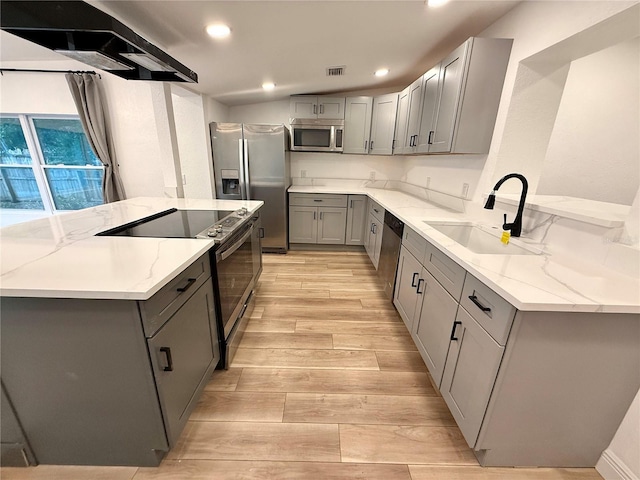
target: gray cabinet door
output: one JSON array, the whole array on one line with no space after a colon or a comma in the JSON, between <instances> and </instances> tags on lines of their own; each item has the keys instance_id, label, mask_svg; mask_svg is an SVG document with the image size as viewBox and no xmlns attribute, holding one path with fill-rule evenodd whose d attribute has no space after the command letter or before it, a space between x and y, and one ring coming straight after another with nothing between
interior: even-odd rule
<instances>
[{"instance_id":1,"label":"gray cabinet door","mask_svg":"<svg viewBox=\"0 0 640 480\"><path fill-rule=\"evenodd\" d=\"M447 152L451 151L453 137L456 119L460 102L467 55L469 49L470 41L467 41L455 50L447 57L443 60L441 64L439 84L439 99L436 116L434 123L432 141L428 152Z\"/></svg>"},{"instance_id":2,"label":"gray cabinet door","mask_svg":"<svg viewBox=\"0 0 640 480\"><path fill-rule=\"evenodd\" d=\"M420 296L417 292L418 284L422 267L419 261L403 246L400 251L396 276L396 287L394 295L394 303L409 332L413 332L413 324Z\"/></svg>"},{"instance_id":3,"label":"gray cabinet door","mask_svg":"<svg viewBox=\"0 0 640 480\"><path fill-rule=\"evenodd\" d=\"M202 383L207 381L206 375L214 361L211 327L215 325L212 281L208 280L173 316L154 337L148 340L149 349L160 400L170 445L174 445L188 418L191 409L197 400L196 395Z\"/></svg>"},{"instance_id":4,"label":"gray cabinet door","mask_svg":"<svg viewBox=\"0 0 640 480\"><path fill-rule=\"evenodd\" d=\"M317 119L317 106L318 96L292 96L290 99L290 118L307 119Z\"/></svg>"},{"instance_id":5,"label":"gray cabinet door","mask_svg":"<svg viewBox=\"0 0 640 480\"><path fill-rule=\"evenodd\" d=\"M414 324L412 335L415 343L435 383L439 388L449 348L451 331L455 320L458 307L458 303L424 267L421 273L422 281L418 291L422 292L422 307L418 319Z\"/></svg>"},{"instance_id":6,"label":"gray cabinet door","mask_svg":"<svg viewBox=\"0 0 640 480\"><path fill-rule=\"evenodd\" d=\"M365 228L367 217L367 195L349 195L348 199L347 212L346 234L345 245L364 245L365 241Z\"/></svg>"},{"instance_id":7,"label":"gray cabinet door","mask_svg":"<svg viewBox=\"0 0 640 480\"><path fill-rule=\"evenodd\" d=\"M435 120L438 103L440 64L427 71L423 77L423 97L422 112L416 150L417 153L427 153L431 144L433 135L433 125Z\"/></svg>"},{"instance_id":8,"label":"gray cabinet door","mask_svg":"<svg viewBox=\"0 0 640 480\"><path fill-rule=\"evenodd\" d=\"M405 144L407 133L407 126L409 110L410 86L406 88L399 94L395 129L393 154L405 154Z\"/></svg>"},{"instance_id":9,"label":"gray cabinet door","mask_svg":"<svg viewBox=\"0 0 640 480\"><path fill-rule=\"evenodd\" d=\"M441 386L441 393L465 438L470 448L475 446L478 435L495 381L503 354L504 348L495 342L470 315L463 308L459 307L455 327L453 332Z\"/></svg>"},{"instance_id":10,"label":"gray cabinet door","mask_svg":"<svg viewBox=\"0 0 640 480\"><path fill-rule=\"evenodd\" d=\"M318 96L317 118L322 119L345 119L345 97L330 97Z\"/></svg>"},{"instance_id":11,"label":"gray cabinet door","mask_svg":"<svg viewBox=\"0 0 640 480\"><path fill-rule=\"evenodd\" d=\"M404 148L405 153L415 153L418 139L420 124L422 101L422 76L410 85L410 90L407 125L407 131Z\"/></svg>"},{"instance_id":12,"label":"gray cabinet door","mask_svg":"<svg viewBox=\"0 0 640 480\"><path fill-rule=\"evenodd\" d=\"M317 235L317 207L291 206L289 209L289 243L316 243Z\"/></svg>"},{"instance_id":13,"label":"gray cabinet door","mask_svg":"<svg viewBox=\"0 0 640 480\"><path fill-rule=\"evenodd\" d=\"M391 155L393 152L393 143L395 130L397 109L398 109L398 94L394 93L375 97L373 101L373 107L369 153L379 155Z\"/></svg>"},{"instance_id":14,"label":"gray cabinet door","mask_svg":"<svg viewBox=\"0 0 640 480\"><path fill-rule=\"evenodd\" d=\"M318 207L317 235L317 244L345 244L346 224L346 209L335 207Z\"/></svg>"},{"instance_id":15,"label":"gray cabinet door","mask_svg":"<svg viewBox=\"0 0 640 480\"><path fill-rule=\"evenodd\" d=\"M373 101L372 97L360 96L358 97L347 97L345 106L344 137L343 153L348 154L367 154L369 150L369 146L372 116L372 107Z\"/></svg>"}]
</instances>

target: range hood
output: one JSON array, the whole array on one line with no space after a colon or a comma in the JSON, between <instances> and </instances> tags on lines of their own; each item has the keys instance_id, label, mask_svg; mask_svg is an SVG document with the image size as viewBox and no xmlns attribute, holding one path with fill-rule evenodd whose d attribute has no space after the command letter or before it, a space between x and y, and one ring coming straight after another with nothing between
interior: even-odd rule
<instances>
[{"instance_id":1,"label":"range hood","mask_svg":"<svg viewBox=\"0 0 640 480\"><path fill-rule=\"evenodd\" d=\"M98 9L82 1L50 1L0 0L0 28L10 33L97 68L129 80L175 81L197 83L197 74L161 50L138 35L125 25Z\"/></svg>"}]
</instances>

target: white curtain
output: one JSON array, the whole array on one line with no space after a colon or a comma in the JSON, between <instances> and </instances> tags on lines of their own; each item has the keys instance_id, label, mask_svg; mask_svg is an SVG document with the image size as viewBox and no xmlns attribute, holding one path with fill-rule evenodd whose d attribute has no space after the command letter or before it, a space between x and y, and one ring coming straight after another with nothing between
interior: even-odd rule
<instances>
[{"instance_id":1,"label":"white curtain","mask_svg":"<svg viewBox=\"0 0 640 480\"><path fill-rule=\"evenodd\" d=\"M93 150L105 167L102 189L104 202L109 203L125 199L125 193L112 145L112 141L108 127L103 106L102 98L96 75L83 73L70 73L65 76L77 108L84 131Z\"/></svg>"}]
</instances>

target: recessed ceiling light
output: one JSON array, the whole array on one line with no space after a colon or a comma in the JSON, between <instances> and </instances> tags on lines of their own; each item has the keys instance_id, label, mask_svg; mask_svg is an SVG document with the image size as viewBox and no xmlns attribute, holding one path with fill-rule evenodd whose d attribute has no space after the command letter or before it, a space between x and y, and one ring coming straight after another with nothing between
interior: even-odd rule
<instances>
[{"instance_id":1,"label":"recessed ceiling light","mask_svg":"<svg viewBox=\"0 0 640 480\"><path fill-rule=\"evenodd\" d=\"M221 24L214 24L206 27L206 30L209 35L214 38L224 38L230 35L231 30L227 25Z\"/></svg>"},{"instance_id":2,"label":"recessed ceiling light","mask_svg":"<svg viewBox=\"0 0 640 480\"><path fill-rule=\"evenodd\" d=\"M262 84L262 88L266 91L269 91L274 89L275 88L275 84L271 82L266 82Z\"/></svg>"},{"instance_id":3,"label":"recessed ceiling light","mask_svg":"<svg viewBox=\"0 0 640 480\"><path fill-rule=\"evenodd\" d=\"M380 77L387 75L389 73L389 69L383 68L384 69L380 69L375 72L374 75Z\"/></svg>"},{"instance_id":4,"label":"recessed ceiling light","mask_svg":"<svg viewBox=\"0 0 640 480\"><path fill-rule=\"evenodd\" d=\"M447 3L448 3L449 0L427 0L427 2L426 2L429 7L438 7Z\"/></svg>"}]
</instances>

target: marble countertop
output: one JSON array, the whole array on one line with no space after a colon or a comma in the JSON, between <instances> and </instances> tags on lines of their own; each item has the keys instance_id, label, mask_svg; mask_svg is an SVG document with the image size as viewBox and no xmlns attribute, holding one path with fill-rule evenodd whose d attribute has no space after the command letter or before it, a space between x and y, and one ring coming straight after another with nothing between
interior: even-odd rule
<instances>
[{"instance_id":1,"label":"marble countertop","mask_svg":"<svg viewBox=\"0 0 640 480\"><path fill-rule=\"evenodd\" d=\"M545 251L537 255L520 255L476 254L451 239L429 225L424 221L463 222L475 221L468 214L455 212L429 203L399 191L363 187L337 186L291 186L289 193L365 194L379 203L436 247L520 310L527 311L602 312L613 313L640 313L640 279L624 275L606 267L590 263L565 255L551 254ZM513 240L513 243L527 243L525 238ZM531 245L540 248L545 246Z\"/></svg>"},{"instance_id":2,"label":"marble countertop","mask_svg":"<svg viewBox=\"0 0 640 480\"><path fill-rule=\"evenodd\" d=\"M245 206L252 213L264 205L261 201L199 200L160 198L136 198L14 225L0 229L0 295L11 297L37 297L146 300L213 246L214 241L206 239L151 238L108 236L94 236L99 232L160 212L169 208L209 210L234 210Z\"/></svg>"}]
</instances>

